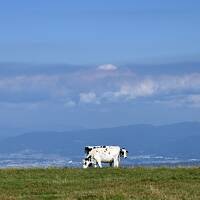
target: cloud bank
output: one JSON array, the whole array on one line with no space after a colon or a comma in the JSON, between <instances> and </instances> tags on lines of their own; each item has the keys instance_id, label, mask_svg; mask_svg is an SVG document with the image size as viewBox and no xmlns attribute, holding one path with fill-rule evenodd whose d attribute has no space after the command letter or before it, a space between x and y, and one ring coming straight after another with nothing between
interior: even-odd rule
<instances>
[{"instance_id":1,"label":"cloud bank","mask_svg":"<svg viewBox=\"0 0 200 200\"><path fill-rule=\"evenodd\" d=\"M171 105L176 105L196 107L200 107L200 73L196 72L177 74L155 74L157 75L139 74L134 72L134 68L126 68L120 67L110 64L101 65L96 69L95 67L85 68L78 68L78 69L55 74L39 74L41 73L24 75L8 75L0 77L0 103L42 103L49 102L58 104L62 104L66 107L73 107L85 104L89 105L93 103L97 105L115 102L115 103L120 102L128 103L137 100L155 103L163 103Z\"/></svg>"}]
</instances>

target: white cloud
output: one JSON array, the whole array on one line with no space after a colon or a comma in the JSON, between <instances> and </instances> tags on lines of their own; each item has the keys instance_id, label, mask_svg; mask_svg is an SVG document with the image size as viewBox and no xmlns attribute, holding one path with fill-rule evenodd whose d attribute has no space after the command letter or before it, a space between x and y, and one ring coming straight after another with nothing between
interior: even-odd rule
<instances>
[{"instance_id":1,"label":"white cloud","mask_svg":"<svg viewBox=\"0 0 200 200\"><path fill-rule=\"evenodd\" d=\"M169 91L186 90L191 90L200 89L200 73L193 73L189 74L182 75L176 76L177 75L164 76L160 76L156 81L158 82L159 86L159 90L162 91Z\"/></svg>"},{"instance_id":2,"label":"white cloud","mask_svg":"<svg viewBox=\"0 0 200 200\"><path fill-rule=\"evenodd\" d=\"M99 103L99 100L98 102L97 97L95 93L94 92L91 92L87 93L80 93L80 102L83 103Z\"/></svg>"},{"instance_id":3,"label":"white cloud","mask_svg":"<svg viewBox=\"0 0 200 200\"><path fill-rule=\"evenodd\" d=\"M98 66L99 71L100 70L109 71L113 71L117 70L117 66L116 66L112 64L106 64Z\"/></svg>"},{"instance_id":4,"label":"white cloud","mask_svg":"<svg viewBox=\"0 0 200 200\"><path fill-rule=\"evenodd\" d=\"M159 102L162 96L174 97L171 99L165 99L167 101L175 104L176 98L184 95L184 102L182 99L182 104L200 105L199 98L196 94L200 93L200 73L195 73L175 75L157 75L151 76L135 74L131 68L121 68L116 71L117 67L111 64L103 65L98 67L99 71L93 68L81 69L66 74L46 75L39 74L35 75L26 75L5 77L1 76L0 79L0 102L25 102L29 103L44 102L50 102L63 103L67 99L76 99L76 102L72 101L67 101L65 104L66 107L74 107L78 102L83 103L91 103L96 104L113 101L117 102L126 101L132 101L138 98L152 97L150 101ZM177 102L181 103L181 97ZM109 69L113 73L108 73Z\"/></svg>"},{"instance_id":5,"label":"white cloud","mask_svg":"<svg viewBox=\"0 0 200 200\"><path fill-rule=\"evenodd\" d=\"M133 77L133 80L125 81L121 83L118 84L119 86L117 90L115 91L106 92L106 95L104 94L104 97L107 96L110 99L114 99L118 98L127 100L128 99L130 100L139 97L144 97L160 95L170 95L174 94L174 93L178 95L187 93L190 94L195 91L200 91L200 74L198 73L194 73L192 74L175 76L173 75L168 76L148 77Z\"/></svg>"},{"instance_id":6,"label":"white cloud","mask_svg":"<svg viewBox=\"0 0 200 200\"><path fill-rule=\"evenodd\" d=\"M156 84L153 80L147 79L145 80L143 80L136 83L131 83L133 84L128 83L122 84L119 90L119 91L113 93L115 97L124 97L128 99L134 99L138 97L143 97L152 95L156 92L157 88Z\"/></svg>"},{"instance_id":7,"label":"white cloud","mask_svg":"<svg viewBox=\"0 0 200 200\"><path fill-rule=\"evenodd\" d=\"M76 106L76 102L71 100L70 100L66 102L65 102L64 106L66 107L70 107L68 108Z\"/></svg>"}]
</instances>

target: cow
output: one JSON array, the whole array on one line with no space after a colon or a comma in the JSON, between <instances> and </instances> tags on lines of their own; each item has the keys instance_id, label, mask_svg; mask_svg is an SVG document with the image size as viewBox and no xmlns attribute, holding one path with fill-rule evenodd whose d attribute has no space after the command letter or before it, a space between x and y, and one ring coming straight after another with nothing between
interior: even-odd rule
<instances>
[{"instance_id":1,"label":"cow","mask_svg":"<svg viewBox=\"0 0 200 200\"><path fill-rule=\"evenodd\" d=\"M85 152L86 156L84 160L83 158L83 168L93 167L97 167L97 164L101 169L102 167L102 163L109 163L111 167L112 166L115 167L119 167L120 158L123 157L123 158L127 158L128 152L125 148L121 148L118 146L86 146L85 148Z\"/></svg>"}]
</instances>

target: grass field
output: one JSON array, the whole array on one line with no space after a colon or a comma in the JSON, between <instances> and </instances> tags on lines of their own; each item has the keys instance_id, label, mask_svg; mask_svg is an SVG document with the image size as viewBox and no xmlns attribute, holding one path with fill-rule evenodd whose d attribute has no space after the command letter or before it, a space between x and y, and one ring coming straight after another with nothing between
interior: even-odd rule
<instances>
[{"instance_id":1,"label":"grass field","mask_svg":"<svg viewBox=\"0 0 200 200\"><path fill-rule=\"evenodd\" d=\"M0 200L9 199L22 199L26 200L33 199L68 199L72 200L76 199L83 200L89 200L93 199L98 200L110 199L119 200L123 199L148 200L200 200L200 169L196 168L178 168L174 169L164 168L139 168L115 169L111 168L95 169L62 169L50 168L48 169L4 169L0 170Z\"/></svg>"}]
</instances>

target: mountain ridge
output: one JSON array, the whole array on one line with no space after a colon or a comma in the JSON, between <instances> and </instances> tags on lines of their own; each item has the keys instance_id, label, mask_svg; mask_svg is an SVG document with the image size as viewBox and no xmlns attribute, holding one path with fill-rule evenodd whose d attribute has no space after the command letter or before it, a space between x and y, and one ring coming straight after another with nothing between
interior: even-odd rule
<instances>
[{"instance_id":1,"label":"mountain ridge","mask_svg":"<svg viewBox=\"0 0 200 200\"><path fill-rule=\"evenodd\" d=\"M148 124L140 124L115 127L111 128L91 129L72 131L67 131L57 132L53 131L49 132L39 132L25 133L21 135L10 137L0 141L0 153L12 153L22 151L28 149L35 151L46 153L55 153L65 155L83 155L83 150L85 145L119 145L128 149L131 155L147 154L151 154L171 156L200 157L200 147L198 143L200 140L200 122L184 122L175 124L159 125L159 126Z\"/></svg>"}]
</instances>

